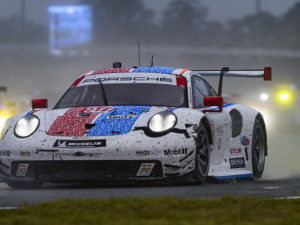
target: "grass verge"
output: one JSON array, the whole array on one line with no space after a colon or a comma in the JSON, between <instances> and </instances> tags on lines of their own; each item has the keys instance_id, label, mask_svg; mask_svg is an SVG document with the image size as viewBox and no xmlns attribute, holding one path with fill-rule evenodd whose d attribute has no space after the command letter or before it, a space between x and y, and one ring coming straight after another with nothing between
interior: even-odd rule
<instances>
[{"instance_id":1,"label":"grass verge","mask_svg":"<svg viewBox=\"0 0 300 225\"><path fill-rule=\"evenodd\" d=\"M42 203L32 206L25 205L15 210L7 211L0 211L0 224L3 225L13 224L32 225L36 224L41 225L45 224L49 225L62 224L68 225L87 224L91 225L96 224L112 224L121 225L129 224L138 225L157 224L161 225L168 224L191 224L195 225L200 224L211 225L218 224L241 224L245 225L250 224L286 224L290 225L295 224L300 224L300 200L289 200L285 199L281 200L252 197L235 198L235 197L226 196L219 199L206 200L175 198L139 198L117 199L102 200L86 199L72 200L68 199L45 203Z\"/></svg>"}]
</instances>

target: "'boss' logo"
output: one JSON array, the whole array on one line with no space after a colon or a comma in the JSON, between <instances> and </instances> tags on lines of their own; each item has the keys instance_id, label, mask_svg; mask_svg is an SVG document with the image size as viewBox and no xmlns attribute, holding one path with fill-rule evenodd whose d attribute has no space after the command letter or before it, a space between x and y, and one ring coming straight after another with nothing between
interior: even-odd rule
<instances>
[{"instance_id":1,"label":"'boss' logo","mask_svg":"<svg viewBox=\"0 0 300 225\"><path fill-rule=\"evenodd\" d=\"M242 156L241 158L231 158L229 159L230 163L231 169L238 168L244 168L245 166L245 160Z\"/></svg>"}]
</instances>

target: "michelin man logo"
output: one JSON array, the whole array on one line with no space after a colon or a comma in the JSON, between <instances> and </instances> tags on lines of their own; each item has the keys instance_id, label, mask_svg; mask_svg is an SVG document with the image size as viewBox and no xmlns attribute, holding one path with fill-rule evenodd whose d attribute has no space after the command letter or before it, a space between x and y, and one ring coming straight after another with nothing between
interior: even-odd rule
<instances>
[{"instance_id":1,"label":"michelin man logo","mask_svg":"<svg viewBox=\"0 0 300 225\"><path fill-rule=\"evenodd\" d=\"M53 147L58 147L62 148L67 147L66 142L67 141L62 141L58 140L54 145Z\"/></svg>"}]
</instances>

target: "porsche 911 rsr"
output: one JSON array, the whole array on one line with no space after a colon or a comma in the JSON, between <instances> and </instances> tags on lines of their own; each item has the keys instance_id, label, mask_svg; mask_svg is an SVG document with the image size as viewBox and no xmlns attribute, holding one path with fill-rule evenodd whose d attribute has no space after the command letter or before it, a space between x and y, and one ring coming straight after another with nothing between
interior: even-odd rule
<instances>
[{"instance_id":1,"label":"porsche 911 rsr","mask_svg":"<svg viewBox=\"0 0 300 225\"><path fill-rule=\"evenodd\" d=\"M254 109L240 104L224 103L221 96L222 88L222 79L227 76L264 77L266 81L271 79L271 68L254 71L230 71L226 68L221 71L195 71L165 67L133 68L125 68L121 67L88 72L78 78L65 93L53 109L47 109L47 99L32 99L32 110L18 115L9 119L4 127L0 143L0 176L10 187L37 187L46 182L126 181L134 181L176 179L191 177L202 184L208 176L223 179L245 177L260 177L263 173L267 148L267 135L263 116ZM206 76L221 76L218 94L204 78Z\"/></svg>"}]
</instances>

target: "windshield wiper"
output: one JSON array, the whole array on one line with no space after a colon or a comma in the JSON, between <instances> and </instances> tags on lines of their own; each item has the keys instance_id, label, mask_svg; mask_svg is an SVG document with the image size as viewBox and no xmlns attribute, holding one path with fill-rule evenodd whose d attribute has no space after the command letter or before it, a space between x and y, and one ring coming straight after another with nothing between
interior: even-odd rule
<instances>
[{"instance_id":1,"label":"windshield wiper","mask_svg":"<svg viewBox=\"0 0 300 225\"><path fill-rule=\"evenodd\" d=\"M103 86L101 80L101 78L99 78L99 85L100 85L103 98L104 102L104 105L108 106L108 102L106 94Z\"/></svg>"}]
</instances>

